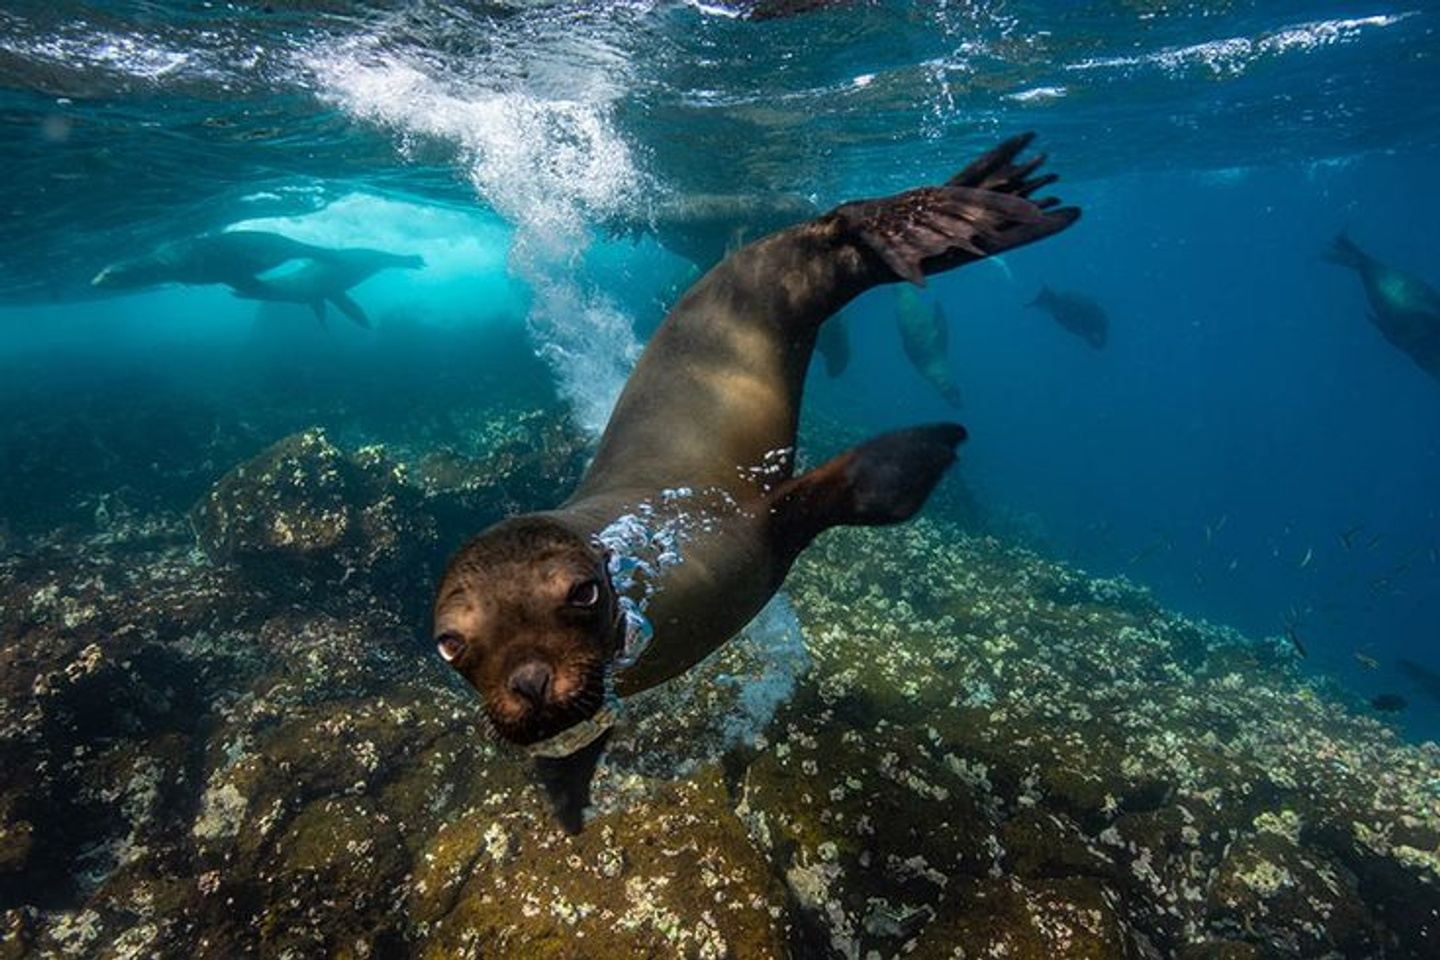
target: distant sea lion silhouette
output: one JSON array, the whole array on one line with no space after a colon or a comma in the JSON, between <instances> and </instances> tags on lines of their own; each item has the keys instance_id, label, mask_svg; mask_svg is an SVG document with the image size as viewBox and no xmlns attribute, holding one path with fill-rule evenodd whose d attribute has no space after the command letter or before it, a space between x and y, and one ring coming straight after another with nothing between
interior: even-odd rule
<instances>
[{"instance_id":1,"label":"distant sea lion silhouette","mask_svg":"<svg viewBox=\"0 0 1440 960\"><path fill-rule=\"evenodd\" d=\"M841 376L848 366L851 355L851 350L847 326L842 315L835 315L823 324L818 335L815 350L821 355L826 373L832 379Z\"/></svg>"},{"instance_id":2,"label":"distant sea lion silhouette","mask_svg":"<svg viewBox=\"0 0 1440 960\"><path fill-rule=\"evenodd\" d=\"M662 199L646 211L646 216L613 217L606 225L611 236L627 236L637 239L648 232L667 250L690 261L701 270L708 270L731 252L749 242L815 216L820 211L809 198L788 194L696 194Z\"/></svg>"},{"instance_id":3,"label":"distant sea lion silhouette","mask_svg":"<svg viewBox=\"0 0 1440 960\"><path fill-rule=\"evenodd\" d=\"M1054 291L1043 285L1041 292L1027 305L1046 311L1066 330L1082 338L1094 349L1103 349L1108 341L1108 316L1102 307L1092 299L1078 294Z\"/></svg>"},{"instance_id":4,"label":"distant sea lion silhouette","mask_svg":"<svg viewBox=\"0 0 1440 960\"><path fill-rule=\"evenodd\" d=\"M806 369L821 325L852 298L877 285L924 277L1043 239L1069 227L1080 215L1054 198L1026 199L1056 177L1034 175L1043 158L1017 163L1032 134L1000 144L945 183L879 199L854 202L737 250L690 288L650 340L617 402L594 459L573 494L558 508L505 520L475 536L453 556L438 586L432 615L439 654L481 694L485 718L501 738L529 749L562 827L579 831L594 769L625 697L682 674L741 629L779 589L794 559L820 532L838 525L892 525L916 514L949 464L966 431L946 422L887 433L794 477L794 444Z\"/></svg>"},{"instance_id":5,"label":"distant sea lion silhouette","mask_svg":"<svg viewBox=\"0 0 1440 960\"><path fill-rule=\"evenodd\" d=\"M698 194L664 200L653 207L646 218L615 218L608 224L611 236L623 235L638 239L643 234L650 233L662 247L689 261L703 272L746 243L814 217L820 211L809 198L788 194ZM822 357L827 376L839 377L848 366L850 355L848 332L843 322L838 317L823 326L816 348Z\"/></svg>"},{"instance_id":6,"label":"distant sea lion silhouette","mask_svg":"<svg viewBox=\"0 0 1440 960\"><path fill-rule=\"evenodd\" d=\"M119 261L104 268L91 281L93 286L113 290L130 290L170 283L194 285L226 284L238 289L253 283L255 276L293 259L306 258L322 261L332 254L328 249L300 242L279 234L263 231L237 230L203 235L166 243L147 255Z\"/></svg>"},{"instance_id":7,"label":"distant sea lion silhouette","mask_svg":"<svg viewBox=\"0 0 1440 960\"><path fill-rule=\"evenodd\" d=\"M956 408L962 407L962 395L949 361L948 338L948 325L943 311L938 303L925 304L912 287L902 285L897 292L897 325L905 354L915 368L949 405Z\"/></svg>"},{"instance_id":8,"label":"distant sea lion silhouette","mask_svg":"<svg viewBox=\"0 0 1440 960\"><path fill-rule=\"evenodd\" d=\"M332 303L347 317L362 327L370 327L370 322L361 307L347 295L347 291L382 270L392 268L419 269L424 266L424 259L417 255L402 255L362 248L342 248L329 251L325 260L306 260L300 268L272 277L258 277L235 289L236 296L244 299L305 304L311 307L319 321L324 324L326 302Z\"/></svg>"},{"instance_id":9,"label":"distant sea lion silhouette","mask_svg":"<svg viewBox=\"0 0 1440 960\"><path fill-rule=\"evenodd\" d=\"M1419 278L1385 264L1366 253L1342 232L1335 240L1326 257L1329 261L1355 270L1360 276L1371 308L1370 319L1388 341L1408 355L1422 369L1433 377L1440 378L1440 293Z\"/></svg>"}]
</instances>

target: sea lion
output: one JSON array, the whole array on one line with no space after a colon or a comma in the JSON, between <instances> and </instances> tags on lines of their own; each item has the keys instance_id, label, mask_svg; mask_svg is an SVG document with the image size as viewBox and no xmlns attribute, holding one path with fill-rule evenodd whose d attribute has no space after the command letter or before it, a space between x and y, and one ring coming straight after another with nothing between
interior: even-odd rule
<instances>
[{"instance_id":1,"label":"sea lion","mask_svg":"<svg viewBox=\"0 0 1440 960\"><path fill-rule=\"evenodd\" d=\"M962 404L962 395L949 362L948 349L948 325L942 309L938 303L926 305L911 286L900 286L897 295L897 325L905 354L915 368L951 407L959 408Z\"/></svg>"},{"instance_id":2,"label":"sea lion","mask_svg":"<svg viewBox=\"0 0 1440 960\"><path fill-rule=\"evenodd\" d=\"M1079 294L1053 291L1045 284L1040 293L1027 305L1048 312L1064 329L1080 337L1095 349L1103 349L1108 341L1108 316L1102 307L1094 301Z\"/></svg>"},{"instance_id":3,"label":"sea lion","mask_svg":"<svg viewBox=\"0 0 1440 960\"><path fill-rule=\"evenodd\" d=\"M741 629L777 591L798 554L821 532L836 525L883 525L905 521L921 508L966 435L963 426L941 423L884 434L798 476L792 476L798 413L807 368L820 326L848 301L876 285L924 277L1040 240L1069 227L1080 215L1054 198L1026 199L1056 177L1034 175L1044 157L1016 162L1031 134L1002 143L944 184L852 203L738 249L698 281L679 301L644 350L611 415L594 459L573 494L557 508L504 520L474 537L453 556L439 582L432 614L438 652L481 695L484 717L502 739L529 749L563 829L579 831L594 769L624 698L684 673Z\"/></svg>"},{"instance_id":4,"label":"sea lion","mask_svg":"<svg viewBox=\"0 0 1440 960\"><path fill-rule=\"evenodd\" d=\"M249 286L257 275L293 259L306 258L321 261L332 255L330 250L291 239L282 235L263 231L237 230L204 235L166 243L144 256L119 261L104 268L91 280L92 286L113 290L130 290L170 283L193 285L226 284L238 289Z\"/></svg>"},{"instance_id":5,"label":"sea lion","mask_svg":"<svg viewBox=\"0 0 1440 960\"><path fill-rule=\"evenodd\" d=\"M305 304L309 305L323 326L325 319L325 305L328 300L347 317L360 326L368 328L370 323L363 309L345 292L382 270L392 268L419 269L424 266L424 259L417 255L402 255L362 248L344 248L331 251L325 260L307 260L297 269L274 276L260 276L235 289L236 296L245 299Z\"/></svg>"},{"instance_id":6,"label":"sea lion","mask_svg":"<svg viewBox=\"0 0 1440 960\"><path fill-rule=\"evenodd\" d=\"M702 271L708 270L731 252L751 241L812 218L821 212L809 198L788 194L697 194L663 199L648 209L643 217L614 217L605 224L609 236L626 236L636 240L648 233L665 249L689 261Z\"/></svg>"},{"instance_id":7,"label":"sea lion","mask_svg":"<svg viewBox=\"0 0 1440 960\"><path fill-rule=\"evenodd\" d=\"M815 350L821 356L827 376L837 379L847 369L851 354L851 350L847 326L842 315L837 314L822 325L818 334Z\"/></svg>"},{"instance_id":8,"label":"sea lion","mask_svg":"<svg viewBox=\"0 0 1440 960\"><path fill-rule=\"evenodd\" d=\"M701 194L666 200L656 205L645 219L614 219L607 225L611 236L628 236L635 239L648 232L665 249L689 261L702 272L710 269L730 252L749 242L815 216L820 211L809 198L787 194ZM838 378L849 365L850 348L846 324L837 316L822 327L816 347L822 358L827 376Z\"/></svg>"},{"instance_id":9,"label":"sea lion","mask_svg":"<svg viewBox=\"0 0 1440 960\"><path fill-rule=\"evenodd\" d=\"M1360 276L1371 308L1370 319L1388 341L1404 352L1422 369L1433 377L1440 378L1440 293L1419 278L1385 264L1368 255L1343 233L1336 238L1326 258L1333 263L1354 269Z\"/></svg>"}]
</instances>

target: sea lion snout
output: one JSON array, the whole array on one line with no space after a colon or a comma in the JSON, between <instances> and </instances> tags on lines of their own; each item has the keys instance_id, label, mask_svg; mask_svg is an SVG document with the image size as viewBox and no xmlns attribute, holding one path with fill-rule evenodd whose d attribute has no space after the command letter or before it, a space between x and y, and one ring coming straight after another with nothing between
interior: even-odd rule
<instances>
[{"instance_id":1,"label":"sea lion snout","mask_svg":"<svg viewBox=\"0 0 1440 960\"><path fill-rule=\"evenodd\" d=\"M552 687L553 672L547 663L537 659L530 659L512 671L507 681L507 687L513 693L528 700L535 708L545 704Z\"/></svg>"}]
</instances>

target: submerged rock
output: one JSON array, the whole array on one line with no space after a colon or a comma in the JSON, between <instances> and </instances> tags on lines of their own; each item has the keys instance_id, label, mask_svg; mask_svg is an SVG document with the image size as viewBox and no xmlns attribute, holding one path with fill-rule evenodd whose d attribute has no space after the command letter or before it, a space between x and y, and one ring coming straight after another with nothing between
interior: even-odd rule
<instances>
[{"instance_id":1,"label":"submerged rock","mask_svg":"<svg viewBox=\"0 0 1440 960\"><path fill-rule=\"evenodd\" d=\"M431 518L419 509L421 496L405 482L404 468L388 459L382 448L368 447L351 456L340 451L321 429L311 429L283 439L225 475L190 513L200 545L212 559L235 564L256 580L283 591L312 582L340 584L356 577L405 573L434 543L437 535Z\"/></svg>"},{"instance_id":2,"label":"submerged rock","mask_svg":"<svg viewBox=\"0 0 1440 960\"><path fill-rule=\"evenodd\" d=\"M319 586L334 588L361 584L394 597L406 591L426 593L440 564L461 538L529 505L555 501L578 480L586 446L565 419L530 410L480 427L480 436L491 443L482 455L468 456L446 449L425 454L412 466L381 445L368 445L347 453L317 427L284 438L224 475L189 513L200 546L214 560L236 566L248 578L283 596L308 596Z\"/></svg>"},{"instance_id":3,"label":"submerged rock","mask_svg":"<svg viewBox=\"0 0 1440 960\"><path fill-rule=\"evenodd\" d=\"M560 420L499 414L476 429L484 447L415 458L365 447L348 454L317 430L291 436L225 477L191 515L206 551L194 551L179 516L116 515L109 530L56 532L36 549L0 559L0 956L534 956L1143 958L1428 957L1440 930L1440 748L1410 746L1303 677L1275 646L1172 614L1125 581L1100 580L945 523L827 533L796 566L787 588L793 607L671 685L635 702L595 785L599 807L578 839L555 828L521 758L487 739L474 698L433 655L410 604L441 549L501 511L544 505L579 471L585 449Z\"/></svg>"}]
</instances>

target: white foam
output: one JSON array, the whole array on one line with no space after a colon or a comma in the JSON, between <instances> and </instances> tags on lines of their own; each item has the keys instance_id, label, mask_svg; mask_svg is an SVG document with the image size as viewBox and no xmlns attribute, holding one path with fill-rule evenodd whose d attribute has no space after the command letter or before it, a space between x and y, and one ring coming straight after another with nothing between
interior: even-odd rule
<instances>
[{"instance_id":1,"label":"white foam","mask_svg":"<svg viewBox=\"0 0 1440 960\"><path fill-rule=\"evenodd\" d=\"M1060 99L1067 95L1067 88L1063 86L1040 86L1008 94L1006 98L1016 102L1024 103L1041 102Z\"/></svg>"},{"instance_id":2,"label":"white foam","mask_svg":"<svg viewBox=\"0 0 1440 960\"><path fill-rule=\"evenodd\" d=\"M1172 47L1149 53L1114 57L1092 58L1066 65L1065 69L1075 71L1146 66L1156 66L1168 73L1176 73L1195 66L1207 67L1212 73L1235 75L1243 72L1264 56L1280 55L1296 51L1306 52L1335 44L1355 41L1366 29L1392 26L1417 14L1413 12L1308 22L1255 37L1231 37L1178 47Z\"/></svg>"},{"instance_id":3,"label":"white foam","mask_svg":"<svg viewBox=\"0 0 1440 960\"><path fill-rule=\"evenodd\" d=\"M439 76L417 55L386 48L374 38L360 38L303 57L322 94L351 115L397 133L403 151L414 150L418 138L442 141L456 151L477 193L515 228L510 268L533 288L529 325L540 353L554 371L560 392L570 402L579 425L598 435L640 349L628 318L606 296L581 282L578 258L590 241L586 223L632 207L641 179L628 147L610 123L609 104L617 95L615 63L606 61L568 77L567 97L539 96L521 87L495 88L494 78Z\"/></svg>"}]
</instances>

